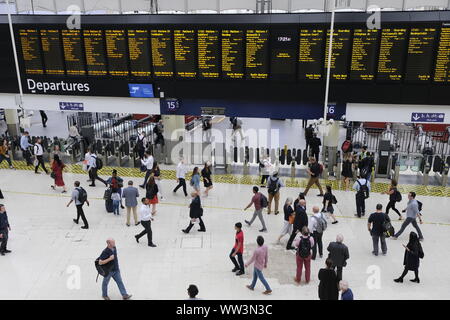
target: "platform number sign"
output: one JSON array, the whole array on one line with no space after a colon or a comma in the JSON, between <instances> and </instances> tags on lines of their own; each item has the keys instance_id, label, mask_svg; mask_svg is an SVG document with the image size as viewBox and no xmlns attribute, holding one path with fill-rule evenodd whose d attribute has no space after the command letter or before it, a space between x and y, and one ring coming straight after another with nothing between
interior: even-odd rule
<instances>
[{"instance_id":1,"label":"platform number sign","mask_svg":"<svg viewBox=\"0 0 450 320\"><path fill-rule=\"evenodd\" d=\"M167 111L170 112L176 112L179 108L180 107L178 99L164 99L164 103Z\"/></svg>"},{"instance_id":2,"label":"platform number sign","mask_svg":"<svg viewBox=\"0 0 450 320\"><path fill-rule=\"evenodd\" d=\"M336 112L336 105L338 104L334 103L329 103L327 107L327 116L333 118Z\"/></svg>"}]
</instances>

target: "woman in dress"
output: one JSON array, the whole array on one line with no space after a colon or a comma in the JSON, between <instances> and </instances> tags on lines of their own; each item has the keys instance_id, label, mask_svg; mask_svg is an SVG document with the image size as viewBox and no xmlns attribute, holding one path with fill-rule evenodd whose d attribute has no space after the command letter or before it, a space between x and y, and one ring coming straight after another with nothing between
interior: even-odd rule
<instances>
[{"instance_id":1,"label":"woman in dress","mask_svg":"<svg viewBox=\"0 0 450 320\"><path fill-rule=\"evenodd\" d=\"M155 181L155 180L154 176L150 176L150 177L146 186L146 197L149 201L149 205L150 203L152 207L152 215L156 214L156 205L158 202L158 195L157 197L158 191L158 187Z\"/></svg>"},{"instance_id":2,"label":"woman in dress","mask_svg":"<svg viewBox=\"0 0 450 320\"><path fill-rule=\"evenodd\" d=\"M353 179L353 158L351 154L347 155L346 155L342 164L342 173L341 171L344 187L345 185L345 191L349 191L350 180Z\"/></svg>"},{"instance_id":3,"label":"woman in dress","mask_svg":"<svg viewBox=\"0 0 450 320\"><path fill-rule=\"evenodd\" d=\"M204 196L205 195L207 198L209 191L213 188L213 184L211 178L211 168L210 170L211 165L209 161L207 162L206 162L204 167L201 172L203 179L205 190Z\"/></svg>"},{"instance_id":4,"label":"woman in dress","mask_svg":"<svg viewBox=\"0 0 450 320\"><path fill-rule=\"evenodd\" d=\"M289 221L293 221L293 217L295 216L294 210L292 206L293 201L291 197L288 197L286 200L283 208L284 212L284 224L279 237L278 240L278 244L281 244L281 238L288 234L290 235L292 232L293 224Z\"/></svg>"},{"instance_id":5,"label":"woman in dress","mask_svg":"<svg viewBox=\"0 0 450 320\"><path fill-rule=\"evenodd\" d=\"M326 193L324 194L323 201L323 207L322 212L327 212L332 219L333 220L332 224L334 224L339 223L334 215L334 209L333 204L337 203L337 201L335 197L332 193L332 189L331 185L327 185L326 188Z\"/></svg>"},{"instance_id":6,"label":"woman in dress","mask_svg":"<svg viewBox=\"0 0 450 320\"><path fill-rule=\"evenodd\" d=\"M319 270L318 278L320 282L319 283L318 295L320 300L338 300L339 294L338 283L338 279L336 273L333 268L333 262L329 257L326 261L326 267Z\"/></svg>"},{"instance_id":7,"label":"woman in dress","mask_svg":"<svg viewBox=\"0 0 450 320\"><path fill-rule=\"evenodd\" d=\"M193 170L192 177L190 183L191 185L198 194L200 194L200 179L199 168L197 167L196 166Z\"/></svg>"},{"instance_id":8,"label":"woman in dress","mask_svg":"<svg viewBox=\"0 0 450 320\"><path fill-rule=\"evenodd\" d=\"M63 189L62 193L66 193L67 191L63 178L63 170L65 167L64 163L60 160L60 158L56 153L53 157L53 160L51 168L52 169L52 173L54 176L54 183L55 184L50 187L54 190L57 188L54 186L60 187L64 188Z\"/></svg>"}]
</instances>

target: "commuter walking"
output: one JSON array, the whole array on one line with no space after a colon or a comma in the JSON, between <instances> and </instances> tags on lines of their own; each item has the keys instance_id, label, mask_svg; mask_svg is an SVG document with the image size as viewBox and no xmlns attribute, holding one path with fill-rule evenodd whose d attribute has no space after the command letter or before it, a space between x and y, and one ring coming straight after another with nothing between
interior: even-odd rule
<instances>
[{"instance_id":1,"label":"commuter walking","mask_svg":"<svg viewBox=\"0 0 450 320\"><path fill-rule=\"evenodd\" d=\"M204 141L209 142L211 142L212 128L212 121L211 117L207 116L208 117L203 117L202 122L203 137Z\"/></svg>"},{"instance_id":2,"label":"commuter walking","mask_svg":"<svg viewBox=\"0 0 450 320\"><path fill-rule=\"evenodd\" d=\"M89 229L89 225L84 213L83 208L84 203L85 203L89 206L90 204L87 198L87 192L80 186L80 182L75 180L74 185L75 188L72 193L71 199L67 205L68 208L72 202L75 202L76 207L77 211L77 218L72 220L77 224L78 224L79 222L80 216L84 224L85 225L80 228L85 229Z\"/></svg>"},{"instance_id":3,"label":"commuter walking","mask_svg":"<svg viewBox=\"0 0 450 320\"><path fill-rule=\"evenodd\" d=\"M326 188L326 193L324 194L323 203L323 207L322 212L327 212L332 219L333 220L332 224L334 224L338 223L338 222L334 214L334 209L333 204L337 204L337 200L335 196L333 194L331 185L327 185Z\"/></svg>"},{"instance_id":4,"label":"commuter walking","mask_svg":"<svg viewBox=\"0 0 450 320\"><path fill-rule=\"evenodd\" d=\"M350 154L344 155L344 160L342 163L342 171L341 173L345 190L346 191L350 190L349 189L350 182L353 178L353 166L354 164L353 157L350 152Z\"/></svg>"},{"instance_id":5,"label":"commuter walking","mask_svg":"<svg viewBox=\"0 0 450 320\"><path fill-rule=\"evenodd\" d=\"M0 255L3 256L7 253L11 253L11 250L8 250L7 247L9 237L9 233L11 229L8 219L5 206L2 204L0 204L0 239L1 243L0 248Z\"/></svg>"},{"instance_id":6,"label":"commuter walking","mask_svg":"<svg viewBox=\"0 0 450 320\"><path fill-rule=\"evenodd\" d=\"M243 260L244 244L244 234L242 230L242 224L239 222L235 224L235 229L236 233L235 238L235 243L233 248L229 256L230 260L231 260L235 267L232 270L232 272L235 272L237 276L239 276L245 274L245 268ZM237 255L237 259L236 261L236 257Z\"/></svg>"},{"instance_id":7,"label":"commuter walking","mask_svg":"<svg viewBox=\"0 0 450 320\"><path fill-rule=\"evenodd\" d=\"M268 156L266 156L260 161L260 165L259 165L261 173L261 182L260 186L261 188L265 188L266 186L265 182L266 183L269 177L272 165Z\"/></svg>"},{"instance_id":8,"label":"commuter walking","mask_svg":"<svg viewBox=\"0 0 450 320\"><path fill-rule=\"evenodd\" d=\"M92 182L91 179L90 175L90 171L88 170L91 156L92 155L91 150L91 148L87 148L86 151L84 158L83 164L82 166L83 170L87 172L88 174L88 178L87 182Z\"/></svg>"},{"instance_id":9,"label":"commuter walking","mask_svg":"<svg viewBox=\"0 0 450 320\"><path fill-rule=\"evenodd\" d=\"M0 164L5 160L8 164L10 169L14 169L13 165L12 164L11 159L9 155L9 151L8 142L6 138L1 141L0 142Z\"/></svg>"},{"instance_id":10,"label":"commuter walking","mask_svg":"<svg viewBox=\"0 0 450 320\"><path fill-rule=\"evenodd\" d=\"M264 239L262 236L258 236L257 239L258 248L254 252L251 258L245 265L247 269L250 264L254 263L253 279L251 284L246 287L253 291L255 287L258 277L266 289L262 294L268 295L272 293L272 291L269 285L265 279L263 273L263 268L267 268L268 256L268 249L266 245L264 245Z\"/></svg>"},{"instance_id":11,"label":"commuter walking","mask_svg":"<svg viewBox=\"0 0 450 320\"><path fill-rule=\"evenodd\" d=\"M31 160L31 156L30 147L34 147L33 146L29 141L29 132L27 131L25 131L21 137L20 142L20 146L22 151L23 157L26 161L28 167L29 166L33 165L32 161Z\"/></svg>"},{"instance_id":12,"label":"commuter walking","mask_svg":"<svg viewBox=\"0 0 450 320\"><path fill-rule=\"evenodd\" d=\"M105 187L109 187L108 186L107 182L98 176L98 172L99 168L98 169L99 160L95 151L92 151L91 155L89 159L88 169L90 177L91 182L92 183L88 186L95 187L95 180L99 180L101 182L105 184Z\"/></svg>"},{"instance_id":13,"label":"commuter walking","mask_svg":"<svg viewBox=\"0 0 450 320\"><path fill-rule=\"evenodd\" d=\"M419 236L419 240L422 241L424 240L422 233L416 221L417 217L422 225L422 221L419 210L418 201L414 198L416 198L416 193L411 191L408 195L408 199L409 199L406 210L406 219L403 223L400 229L391 239L396 240L403 232L407 226L411 223L416 230Z\"/></svg>"},{"instance_id":14,"label":"commuter walking","mask_svg":"<svg viewBox=\"0 0 450 320\"><path fill-rule=\"evenodd\" d=\"M149 205L150 203L152 207L152 215L156 215L156 204L158 204L158 195L157 197L158 191L158 187L153 176L151 176L148 181L148 182L146 186L146 197L149 201Z\"/></svg>"},{"instance_id":15,"label":"commuter walking","mask_svg":"<svg viewBox=\"0 0 450 320\"><path fill-rule=\"evenodd\" d=\"M274 209L275 215L279 214L279 209L278 211L279 205L280 191L281 187L285 187L281 180L278 176L278 172L274 172L272 176L270 176L267 183L268 193L268 210L267 214L271 214L272 201L275 200L275 207Z\"/></svg>"},{"instance_id":16,"label":"commuter walking","mask_svg":"<svg viewBox=\"0 0 450 320\"><path fill-rule=\"evenodd\" d=\"M392 209L396 212L399 217L399 220L402 220L402 216L399 211L399 210L395 208L396 201L397 202L401 202L402 198L401 193L398 191L397 186L397 182L395 179L391 179L391 184L389 188L389 191L381 193L384 194L388 194L389 196L389 202L386 208L386 212L387 216L389 214L389 210Z\"/></svg>"},{"instance_id":17,"label":"commuter walking","mask_svg":"<svg viewBox=\"0 0 450 320\"><path fill-rule=\"evenodd\" d=\"M339 233L336 237L336 242L331 242L327 249L329 253L328 259L329 257L333 263L333 269L337 269L337 273L338 281L342 280L342 276L343 268L347 265L347 261L349 258L349 251L347 246L343 243L344 237Z\"/></svg>"},{"instance_id":18,"label":"commuter walking","mask_svg":"<svg viewBox=\"0 0 450 320\"><path fill-rule=\"evenodd\" d=\"M248 209L250 206L254 205L255 210L252 219L249 221L245 220L245 222L249 227L255 221L256 217L258 217L262 225L262 229L258 231L261 232L266 232L267 230L265 222L262 213L263 208L262 204L263 198L266 198L263 194L259 192L259 188L256 186L253 187L253 194L251 201L244 209L244 211Z\"/></svg>"},{"instance_id":19,"label":"commuter walking","mask_svg":"<svg viewBox=\"0 0 450 320\"><path fill-rule=\"evenodd\" d=\"M312 210L313 210L313 215L309 221L309 229L312 233L314 240L314 245L312 249L313 251L312 256L312 260L315 260L317 255L317 250L321 259L323 255L323 244L322 240L323 234L327 227L327 223L326 219L323 214L320 210L318 206L314 206Z\"/></svg>"},{"instance_id":20,"label":"commuter walking","mask_svg":"<svg viewBox=\"0 0 450 320\"><path fill-rule=\"evenodd\" d=\"M148 152L145 152L143 158L141 159L141 163L144 168L145 165L146 171L144 181L142 185L139 186L144 189L147 184L148 179L153 171L154 159L150 151L146 151Z\"/></svg>"},{"instance_id":21,"label":"commuter walking","mask_svg":"<svg viewBox=\"0 0 450 320\"><path fill-rule=\"evenodd\" d=\"M378 244L380 241L381 245L382 254L385 256L387 252L386 237L384 233L384 225L386 222L390 222L389 216L382 211L383 206L381 204L377 204L376 208L376 212L370 215L368 221L368 230L371 235L373 242L373 249L372 254L378 257L379 248Z\"/></svg>"},{"instance_id":22,"label":"commuter walking","mask_svg":"<svg viewBox=\"0 0 450 320\"><path fill-rule=\"evenodd\" d=\"M156 247L152 240L152 234L151 223L154 219L149 205L149 201L146 197L141 199L142 204L140 210L140 219L141 223L144 228L144 229L140 234L136 235L135 236L136 242L140 243L139 242L139 239L145 235L147 235L148 245L150 247Z\"/></svg>"},{"instance_id":23,"label":"commuter walking","mask_svg":"<svg viewBox=\"0 0 450 320\"><path fill-rule=\"evenodd\" d=\"M203 213L203 209L201 205L200 195L196 192L192 192L191 194L192 200L189 206L190 210L189 215L191 220L190 221L189 226L181 231L185 233L189 233L192 228L197 221L198 220L200 228L197 232L206 232L206 229L204 223L202 219Z\"/></svg>"},{"instance_id":24,"label":"commuter walking","mask_svg":"<svg viewBox=\"0 0 450 320\"><path fill-rule=\"evenodd\" d=\"M42 142L41 138L38 138L34 146L35 166L35 174L39 174L38 169L41 165L46 174L49 174L45 165L43 157L43 152L44 152L43 148L41 144Z\"/></svg>"},{"instance_id":25,"label":"commuter walking","mask_svg":"<svg viewBox=\"0 0 450 320\"><path fill-rule=\"evenodd\" d=\"M319 157L320 151L321 141L319 137L318 137L316 133L313 133L313 136L310 142L311 156L315 158L317 163L319 161Z\"/></svg>"},{"instance_id":26,"label":"commuter walking","mask_svg":"<svg viewBox=\"0 0 450 320\"><path fill-rule=\"evenodd\" d=\"M295 249L292 245L293 242L298 233L300 234L303 229L303 227L307 227L308 225L308 217L306 213L306 202L305 200L301 200L300 199L299 204L295 210L295 216L293 224L293 230L289 239L286 246L286 250L291 250Z\"/></svg>"},{"instance_id":27,"label":"commuter walking","mask_svg":"<svg viewBox=\"0 0 450 320\"><path fill-rule=\"evenodd\" d=\"M163 121L161 118L156 125L154 127L153 131L156 135L156 139L154 143L155 147L158 143L159 144L162 146L160 147L164 147L165 143L164 136L163 137L164 130L164 126Z\"/></svg>"},{"instance_id":28,"label":"commuter walking","mask_svg":"<svg viewBox=\"0 0 450 320\"><path fill-rule=\"evenodd\" d=\"M213 187L213 185L211 177L211 163L208 161L207 161L204 166L204 167L201 172L202 178L203 176L203 181L205 189L205 192L204 194L207 198L209 193L209 192Z\"/></svg>"},{"instance_id":29,"label":"commuter walking","mask_svg":"<svg viewBox=\"0 0 450 320\"><path fill-rule=\"evenodd\" d=\"M305 136L306 146L305 151L306 149L307 154L310 154L309 149L311 141L313 137L314 131L313 125L311 124L306 128L305 129Z\"/></svg>"},{"instance_id":30,"label":"commuter walking","mask_svg":"<svg viewBox=\"0 0 450 320\"><path fill-rule=\"evenodd\" d=\"M48 120L48 116L46 114L43 110L39 110L40 114L43 127L45 128L47 127L46 124Z\"/></svg>"},{"instance_id":31,"label":"commuter walking","mask_svg":"<svg viewBox=\"0 0 450 320\"><path fill-rule=\"evenodd\" d=\"M52 175L51 173L53 180L54 178L54 184L50 187L54 190L58 187L62 187L63 189L62 193L66 193L67 191L63 178L63 171L66 165L62 162L57 154L55 154L53 158L52 167L51 165Z\"/></svg>"},{"instance_id":32,"label":"commuter walking","mask_svg":"<svg viewBox=\"0 0 450 320\"><path fill-rule=\"evenodd\" d=\"M186 198L187 196L187 192L186 187L185 176L187 172L187 169L185 165L184 160L185 159L181 158L176 170L177 185L173 192L176 193L179 188L182 187L185 195Z\"/></svg>"},{"instance_id":33,"label":"commuter walking","mask_svg":"<svg viewBox=\"0 0 450 320\"><path fill-rule=\"evenodd\" d=\"M284 224L277 242L279 243L277 244L281 244L281 238L285 236L287 234L291 235L292 233L292 228L295 217L294 209L292 207L292 202L293 204L292 198L288 197L285 202L283 209L284 213Z\"/></svg>"},{"instance_id":34,"label":"commuter walking","mask_svg":"<svg viewBox=\"0 0 450 320\"><path fill-rule=\"evenodd\" d=\"M113 206L113 214L116 215L120 215L120 207L121 197L118 191L120 189L113 189L117 191L111 193L111 198Z\"/></svg>"},{"instance_id":35,"label":"commuter walking","mask_svg":"<svg viewBox=\"0 0 450 320\"><path fill-rule=\"evenodd\" d=\"M327 258L325 262L326 267L319 270L318 276L319 282L318 294L320 300L338 300L339 295L338 282L336 273L333 268L333 263L331 259Z\"/></svg>"},{"instance_id":36,"label":"commuter walking","mask_svg":"<svg viewBox=\"0 0 450 320\"><path fill-rule=\"evenodd\" d=\"M138 135L135 147L136 152L137 152L140 159L143 160L145 156L145 151L147 143L146 133L143 131ZM145 183L144 184L145 186Z\"/></svg>"},{"instance_id":37,"label":"commuter walking","mask_svg":"<svg viewBox=\"0 0 450 320\"><path fill-rule=\"evenodd\" d=\"M242 120L241 120L236 117L230 117L230 120L232 128L232 141L235 142L237 133L239 133L241 137L241 143L243 143L245 138L243 134L242 127Z\"/></svg>"},{"instance_id":38,"label":"commuter walking","mask_svg":"<svg viewBox=\"0 0 450 320\"><path fill-rule=\"evenodd\" d=\"M114 205L114 201L119 201L118 206L119 204L122 209L126 208L122 205L122 196L123 180L122 178L118 176L117 171L116 169L113 169L112 174L112 176L106 180L106 182L109 186L111 190L111 194L114 195L114 200L112 196L111 197L113 201L113 207ZM118 211L117 209L117 213L118 215Z\"/></svg>"},{"instance_id":39,"label":"commuter walking","mask_svg":"<svg viewBox=\"0 0 450 320\"><path fill-rule=\"evenodd\" d=\"M350 289L347 281L343 280L342 279L339 283L339 287L341 292L341 300L354 300L353 293L351 289Z\"/></svg>"},{"instance_id":40,"label":"commuter walking","mask_svg":"<svg viewBox=\"0 0 450 320\"><path fill-rule=\"evenodd\" d=\"M164 200L164 198L162 194L161 175L161 171L157 162L154 162L152 172L153 170L153 176L155 179L155 183L157 184L158 188L158 195L160 200Z\"/></svg>"},{"instance_id":41,"label":"commuter walking","mask_svg":"<svg viewBox=\"0 0 450 320\"><path fill-rule=\"evenodd\" d=\"M192 174L192 176L190 182L191 187L199 194L200 194L200 178L199 169L198 167L194 167Z\"/></svg>"},{"instance_id":42,"label":"commuter walking","mask_svg":"<svg viewBox=\"0 0 450 320\"><path fill-rule=\"evenodd\" d=\"M410 280L412 282L420 283L419 275L418 272L420 264L420 259L424 259L424 253L417 234L414 232L410 232L410 235L408 244L403 246L405 249L403 265L404 265L404 270L402 274L399 278L393 280L396 282L402 283L404 278L409 271L413 271L415 275L415 278Z\"/></svg>"},{"instance_id":43,"label":"commuter walking","mask_svg":"<svg viewBox=\"0 0 450 320\"><path fill-rule=\"evenodd\" d=\"M369 196L371 188L370 181L360 176L358 176L358 178L354 184L352 189L356 190L356 196L355 194L356 204L356 208L357 214L354 215L360 218L365 215L365 200L370 197Z\"/></svg>"},{"instance_id":44,"label":"commuter walking","mask_svg":"<svg viewBox=\"0 0 450 320\"><path fill-rule=\"evenodd\" d=\"M110 266L110 271L108 275L104 277L102 284L102 297L106 300L110 300L110 299L107 293L109 283L112 277L117 285L122 296L123 300L129 300L132 295L128 294L123 283L121 276L119 265L115 240L110 238L106 241L107 247L103 251L98 259L100 265L106 265Z\"/></svg>"},{"instance_id":45,"label":"commuter walking","mask_svg":"<svg viewBox=\"0 0 450 320\"><path fill-rule=\"evenodd\" d=\"M126 225L130 227L130 219L131 211L133 211L133 215L135 224L136 227L139 223L139 221L137 217L137 198L139 197L139 193L138 189L133 186L133 181L129 179L128 183L128 187L123 189L122 193L122 197L125 199L125 206L127 210L127 218Z\"/></svg>"},{"instance_id":46,"label":"commuter walking","mask_svg":"<svg viewBox=\"0 0 450 320\"><path fill-rule=\"evenodd\" d=\"M314 244L314 239L310 235L309 229L305 225L302 229L301 233L298 233L295 239L294 243L296 248L297 248L296 259L297 268L296 272L296 276L294 279L297 284L300 284L302 275L303 267L304 265L305 269L305 276L306 284L309 284L310 280L311 268L310 269L311 263L311 251Z\"/></svg>"},{"instance_id":47,"label":"commuter walking","mask_svg":"<svg viewBox=\"0 0 450 320\"><path fill-rule=\"evenodd\" d=\"M306 188L303 193L306 198L308 192L311 187L311 186L315 184L318 188L320 192L317 196L323 196L323 190L322 188L319 180L321 172L322 171L321 166L314 157L310 157L309 161L309 165L307 169L306 170L310 177Z\"/></svg>"},{"instance_id":48,"label":"commuter walking","mask_svg":"<svg viewBox=\"0 0 450 320\"><path fill-rule=\"evenodd\" d=\"M305 200L305 196L303 192L300 192L298 197L297 198L294 202L294 211L296 211L296 210L299 205L299 201L301 200Z\"/></svg>"},{"instance_id":49,"label":"commuter walking","mask_svg":"<svg viewBox=\"0 0 450 320\"><path fill-rule=\"evenodd\" d=\"M353 150L353 145L351 140L351 136L347 136L345 140L341 146L341 148L344 158L350 156Z\"/></svg>"}]
</instances>

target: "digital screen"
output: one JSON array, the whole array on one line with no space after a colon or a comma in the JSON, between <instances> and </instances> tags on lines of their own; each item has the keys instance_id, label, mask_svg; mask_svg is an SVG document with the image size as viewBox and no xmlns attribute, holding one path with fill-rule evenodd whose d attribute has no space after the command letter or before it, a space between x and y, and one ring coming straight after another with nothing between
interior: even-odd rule
<instances>
[{"instance_id":1,"label":"digital screen","mask_svg":"<svg viewBox=\"0 0 450 320\"><path fill-rule=\"evenodd\" d=\"M267 79L268 77L269 70L268 66L269 62L269 49L268 45L269 37L269 30L247 30L246 37L246 79Z\"/></svg>"},{"instance_id":2,"label":"digital screen","mask_svg":"<svg viewBox=\"0 0 450 320\"><path fill-rule=\"evenodd\" d=\"M220 68L220 61L219 38L219 30L198 30L198 64L199 74L200 78L219 78Z\"/></svg>"},{"instance_id":3,"label":"digital screen","mask_svg":"<svg viewBox=\"0 0 450 320\"><path fill-rule=\"evenodd\" d=\"M25 73L30 74L44 74L43 66L41 58L40 42L39 38L39 34L38 30L34 29L20 29L19 34L22 52L22 56L24 61Z\"/></svg>"},{"instance_id":4,"label":"digital screen","mask_svg":"<svg viewBox=\"0 0 450 320\"><path fill-rule=\"evenodd\" d=\"M132 76L139 77L151 77L151 61L149 33L147 30L128 30L128 47L130 68L130 72Z\"/></svg>"},{"instance_id":5,"label":"digital screen","mask_svg":"<svg viewBox=\"0 0 450 320\"><path fill-rule=\"evenodd\" d=\"M336 80L346 80L348 77L349 61L351 45L351 29L338 29L334 31L330 70L331 68L331 79ZM328 68L328 57L330 37L330 32L328 29L326 43L324 66L326 72Z\"/></svg>"},{"instance_id":6,"label":"digital screen","mask_svg":"<svg viewBox=\"0 0 450 320\"><path fill-rule=\"evenodd\" d=\"M66 67L66 71L67 75L77 76L81 76L86 74L85 65L85 61L83 53L81 31L74 29L72 30L62 30L62 39L63 45L64 59Z\"/></svg>"},{"instance_id":7,"label":"digital screen","mask_svg":"<svg viewBox=\"0 0 450 320\"><path fill-rule=\"evenodd\" d=\"M47 30L43 29L40 30L42 50L43 55L44 59L45 69L45 73L49 75L65 75L65 70L62 52L61 47L61 42L59 30Z\"/></svg>"},{"instance_id":8,"label":"digital screen","mask_svg":"<svg viewBox=\"0 0 450 320\"><path fill-rule=\"evenodd\" d=\"M356 80L369 81L375 78L379 33L377 29L355 29L353 35L353 44L351 60L350 80Z\"/></svg>"},{"instance_id":9,"label":"digital screen","mask_svg":"<svg viewBox=\"0 0 450 320\"><path fill-rule=\"evenodd\" d=\"M401 28L394 28L390 29L383 29L381 39L377 79L383 81L398 81L402 80L403 74L405 55L407 44L407 29Z\"/></svg>"},{"instance_id":10,"label":"digital screen","mask_svg":"<svg viewBox=\"0 0 450 320\"><path fill-rule=\"evenodd\" d=\"M324 37L325 33L323 29L300 29L299 46L298 75L298 80L319 80L323 78L323 70L324 46L325 42Z\"/></svg>"},{"instance_id":11,"label":"digital screen","mask_svg":"<svg viewBox=\"0 0 450 320\"><path fill-rule=\"evenodd\" d=\"M129 73L128 68L127 43L124 30L105 30L106 46L106 50L108 62L108 73L113 76L128 76Z\"/></svg>"},{"instance_id":12,"label":"digital screen","mask_svg":"<svg viewBox=\"0 0 450 320\"><path fill-rule=\"evenodd\" d=\"M176 73L177 77L184 78L195 78L197 74L196 70L196 45L195 30L174 30L174 43L175 65Z\"/></svg>"},{"instance_id":13,"label":"digital screen","mask_svg":"<svg viewBox=\"0 0 450 320\"><path fill-rule=\"evenodd\" d=\"M437 33L437 28L412 28L410 32L405 79L407 81L430 81L432 74L432 65Z\"/></svg>"},{"instance_id":14,"label":"digital screen","mask_svg":"<svg viewBox=\"0 0 450 320\"><path fill-rule=\"evenodd\" d=\"M441 31L439 42L439 46L436 61L434 81L437 82L450 82L450 28L444 26Z\"/></svg>"},{"instance_id":15,"label":"digital screen","mask_svg":"<svg viewBox=\"0 0 450 320\"><path fill-rule=\"evenodd\" d=\"M130 97L141 98L154 98L153 86L150 84L130 84L128 85L129 87Z\"/></svg>"},{"instance_id":16,"label":"digital screen","mask_svg":"<svg viewBox=\"0 0 450 320\"><path fill-rule=\"evenodd\" d=\"M173 60L173 49L172 34L172 30L151 30L152 61L153 65L154 75L157 77L171 77L174 75Z\"/></svg>"},{"instance_id":17,"label":"digital screen","mask_svg":"<svg viewBox=\"0 0 450 320\"><path fill-rule=\"evenodd\" d=\"M271 78L275 80L294 80L296 75L297 51L297 42L298 44L297 30L274 30L271 34Z\"/></svg>"},{"instance_id":18,"label":"digital screen","mask_svg":"<svg viewBox=\"0 0 450 320\"><path fill-rule=\"evenodd\" d=\"M243 30L222 30L222 77L226 79L243 79L245 70L244 66L245 54L244 48L245 38L245 34Z\"/></svg>"},{"instance_id":19,"label":"digital screen","mask_svg":"<svg viewBox=\"0 0 450 320\"><path fill-rule=\"evenodd\" d=\"M86 64L88 75L95 76L100 76L107 75L106 63L105 54L103 33L102 30L83 30L83 35L84 39L86 60Z\"/></svg>"}]
</instances>

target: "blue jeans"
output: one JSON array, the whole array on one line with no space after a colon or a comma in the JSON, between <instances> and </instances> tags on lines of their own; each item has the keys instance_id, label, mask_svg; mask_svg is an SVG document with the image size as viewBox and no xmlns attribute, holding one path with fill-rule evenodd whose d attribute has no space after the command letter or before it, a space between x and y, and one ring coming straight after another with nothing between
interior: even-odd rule
<instances>
[{"instance_id":1,"label":"blue jeans","mask_svg":"<svg viewBox=\"0 0 450 320\"><path fill-rule=\"evenodd\" d=\"M119 215L120 200L113 200L113 213Z\"/></svg>"},{"instance_id":2,"label":"blue jeans","mask_svg":"<svg viewBox=\"0 0 450 320\"><path fill-rule=\"evenodd\" d=\"M120 270L116 271L112 271L107 275L109 276L104 277L102 284L102 296L104 297L108 296L107 292L109 281L110 281L112 277L117 284L117 285L122 296L126 296L127 292L124 285L121 277Z\"/></svg>"},{"instance_id":3,"label":"blue jeans","mask_svg":"<svg viewBox=\"0 0 450 320\"><path fill-rule=\"evenodd\" d=\"M253 280L250 286L253 290L255 286L258 278L259 278L261 282L262 282L266 289L266 290L271 291L271 289L269 285L265 279L262 271L254 267L253 278Z\"/></svg>"}]
</instances>

